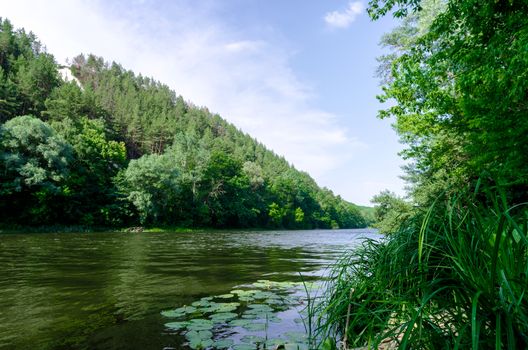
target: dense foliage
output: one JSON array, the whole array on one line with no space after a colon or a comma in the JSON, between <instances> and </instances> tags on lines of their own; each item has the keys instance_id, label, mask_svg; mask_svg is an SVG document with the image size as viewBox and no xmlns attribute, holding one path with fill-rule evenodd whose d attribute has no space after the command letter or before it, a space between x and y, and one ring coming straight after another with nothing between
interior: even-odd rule
<instances>
[{"instance_id":1,"label":"dense foliage","mask_svg":"<svg viewBox=\"0 0 528 350\"><path fill-rule=\"evenodd\" d=\"M0 224L44 225L49 224L104 226L146 225L204 227L319 228L341 228L364 227L367 223L356 206L343 200L327 189L321 189L309 175L300 171L253 139L205 108L195 107L161 83L126 70L116 63L108 64L101 58L81 55L73 59L71 67L59 67L32 33L14 29L8 20L0 21ZM68 82L61 76L74 73Z\"/></svg>"},{"instance_id":2,"label":"dense foliage","mask_svg":"<svg viewBox=\"0 0 528 350\"><path fill-rule=\"evenodd\" d=\"M344 257L335 267L329 283L329 292L320 306L320 336L343 339L346 334L347 344L353 348L367 345L376 350L382 343L390 348L417 349L526 349L528 345L528 301L525 296L528 285L526 278L528 262L528 218L526 205L511 207L506 200L506 194L494 187L476 187L474 192L461 192L456 196L445 196L426 212L414 216L384 241L366 241L363 246Z\"/></svg>"},{"instance_id":3,"label":"dense foliage","mask_svg":"<svg viewBox=\"0 0 528 350\"><path fill-rule=\"evenodd\" d=\"M392 54L382 58L386 81L381 101L393 100L397 103L380 113L380 117L395 117L394 127L407 147L402 156L413 161L407 172L413 188L414 199L424 205L449 186L455 188L471 182L485 173L511 189L514 203L525 199L528 186L528 165L527 161L528 106L526 102L528 87L527 73L528 69L528 4L524 1L438 1L393 0L372 2L371 14L375 17L383 14L395 5L415 11L404 20L402 26L384 38L383 44L392 49Z\"/></svg>"},{"instance_id":4,"label":"dense foliage","mask_svg":"<svg viewBox=\"0 0 528 350\"><path fill-rule=\"evenodd\" d=\"M381 118L394 118L394 127L407 147L401 154L411 163L405 168L410 191L409 199L404 200L384 191L375 198L378 224L391 234L384 241L367 241L364 246L343 259L335 268L320 314L320 336L344 340L348 346L386 347L420 349L525 349L528 345L528 304L526 299L528 266L528 169L527 165L528 143L528 79L528 2L522 1L446 0L371 0L369 12L374 20L392 11L394 16L401 19L401 25L383 38L382 43L392 51L380 59L379 72L383 82L382 102L391 101L390 106L379 113Z\"/></svg>"}]
</instances>

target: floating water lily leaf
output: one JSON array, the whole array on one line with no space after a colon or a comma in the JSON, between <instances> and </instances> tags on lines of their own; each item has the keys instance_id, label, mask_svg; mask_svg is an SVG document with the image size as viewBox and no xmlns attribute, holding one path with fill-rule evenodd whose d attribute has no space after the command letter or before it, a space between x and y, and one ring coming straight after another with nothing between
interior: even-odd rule
<instances>
[{"instance_id":1,"label":"floating water lily leaf","mask_svg":"<svg viewBox=\"0 0 528 350\"><path fill-rule=\"evenodd\" d=\"M235 289L237 290L233 290L229 293L236 294L240 297L245 297L250 296L256 292L257 291L251 290L247 290Z\"/></svg>"},{"instance_id":2,"label":"floating water lily leaf","mask_svg":"<svg viewBox=\"0 0 528 350\"><path fill-rule=\"evenodd\" d=\"M287 342L284 339L276 338L272 339L268 339L266 342L266 345L267 347L272 349L277 347L279 345L283 345Z\"/></svg>"},{"instance_id":3,"label":"floating water lily leaf","mask_svg":"<svg viewBox=\"0 0 528 350\"><path fill-rule=\"evenodd\" d=\"M212 346L213 342L214 341L210 338L213 336L213 333L209 331L190 331L184 336L188 339L189 343L189 346L194 349L201 349L206 348Z\"/></svg>"},{"instance_id":4,"label":"floating water lily leaf","mask_svg":"<svg viewBox=\"0 0 528 350\"><path fill-rule=\"evenodd\" d=\"M234 295L230 293L226 294L216 296L216 298L229 299L234 297Z\"/></svg>"},{"instance_id":5,"label":"floating water lily leaf","mask_svg":"<svg viewBox=\"0 0 528 350\"><path fill-rule=\"evenodd\" d=\"M236 310L240 304L241 303L235 302L231 302L233 303L217 303L211 304L211 306L205 309L202 310L205 312L218 313L227 312L231 312Z\"/></svg>"},{"instance_id":6,"label":"floating water lily leaf","mask_svg":"<svg viewBox=\"0 0 528 350\"><path fill-rule=\"evenodd\" d=\"M237 319L233 320L228 323L229 325L234 327L238 326L242 327L253 322L252 320L248 319Z\"/></svg>"},{"instance_id":7,"label":"floating water lily leaf","mask_svg":"<svg viewBox=\"0 0 528 350\"><path fill-rule=\"evenodd\" d=\"M308 350L308 348L307 344L303 343L288 343L284 344L284 349L287 350Z\"/></svg>"},{"instance_id":8,"label":"floating water lily leaf","mask_svg":"<svg viewBox=\"0 0 528 350\"><path fill-rule=\"evenodd\" d=\"M285 310L303 303L303 298L298 295L300 291L305 289L301 282L277 282L266 280L260 280L252 284L253 289L249 289L247 284L237 287L242 289L234 289L228 293L215 296L205 297L194 302L189 306L184 306L174 310L163 311L162 315L166 317L206 317L210 319L198 318L187 321L166 323L167 329L176 331L187 328L188 332L185 335L188 340L188 345L193 349L205 349L210 348L214 349L253 350L257 349L257 342L259 348L273 349L279 345L284 345L287 350L307 350L307 335L301 332L287 332L283 335L288 339L279 338L267 340L262 337L254 335L247 335L242 338L243 344L233 345L233 339L225 338L214 341L212 331L215 325L228 324L218 329L229 327L242 327L248 332L264 332L271 322L279 323L283 321L275 314L279 311ZM244 312L239 319L236 312L240 306L242 301ZM302 323L302 318L296 318L294 323ZM195 315L202 312L203 316ZM219 302L221 301L234 301L232 302ZM307 284L307 288L312 286Z\"/></svg>"},{"instance_id":9,"label":"floating water lily leaf","mask_svg":"<svg viewBox=\"0 0 528 350\"><path fill-rule=\"evenodd\" d=\"M245 314L246 315L248 316L244 318L251 318L250 314L251 315L254 315L253 319L258 318L263 319L270 318L274 315L272 312L257 310L248 310L242 315L243 319Z\"/></svg>"},{"instance_id":10,"label":"floating water lily leaf","mask_svg":"<svg viewBox=\"0 0 528 350\"><path fill-rule=\"evenodd\" d=\"M234 342L232 339L220 339L222 340L218 340L213 343L213 347L217 349L223 349L228 348L232 346Z\"/></svg>"},{"instance_id":11,"label":"floating water lily leaf","mask_svg":"<svg viewBox=\"0 0 528 350\"><path fill-rule=\"evenodd\" d=\"M298 332L285 332L284 335L290 340L296 343L302 343L306 341L307 339L307 335L306 333Z\"/></svg>"},{"instance_id":12,"label":"floating water lily leaf","mask_svg":"<svg viewBox=\"0 0 528 350\"><path fill-rule=\"evenodd\" d=\"M210 320L202 319L193 319L191 320L190 320L188 325L187 328L191 331L207 331L213 328L214 327L214 323Z\"/></svg>"},{"instance_id":13,"label":"floating water lily leaf","mask_svg":"<svg viewBox=\"0 0 528 350\"><path fill-rule=\"evenodd\" d=\"M246 302L250 302L256 300L252 297L248 296L242 296L238 298L240 299L238 300Z\"/></svg>"},{"instance_id":14,"label":"floating water lily leaf","mask_svg":"<svg viewBox=\"0 0 528 350\"><path fill-rule=\"evenodd\" d=\"M252 344L259 343L263 343L265 342L265 338L260 336L251 335L247 335L241 338L241 340L242 342L247 343L254 343Z\"/></svg>"},{"instance_id":15,"label":"floating water lily leaf","mask_svg":"<svg viewBox=\"0 0 528 350\"><path fill-rule=\"evenodd\" d=\"M231 349L236 350L253 350L257 349L256 345L250 344L237 344L231 347L233 348Z\"/></svg>"},{"instance_id":16,"label":"floating water lily leaf","mask_svg":"<svg viewBox=\"0 0 528 350\"><path fill-rule=\"evenodd\" d=\"M290 297L286 297L282 300L286 303L290 305L298 305L302 303L303 302L302 298L299 297L289 296Z\"/></svg>"},{"instance_id":17,"label":"floating water lily leaf","mask_svg":"<svg viewBox=\"0 0 528 350\"><path fill-rule=\"evenodd\" d=\"M192 341L197 339L202 340L206 340L212 338L213 334L212 332L207 330L199 331L194 331L194 330L186 333L185 336L189 341Z\"/></svg>"},{"instance_id":18,"label":"floating water lily leaf","mask_svg":"<svg viewBox=\"0 0 528 350\"><path fill-rule=\"evenodd\" d=\"M251 310L247 310L248 313L263 312L270 312L275 311L271 307L265 304L250 304L252 305L248 305L248 308Z\"/></svg>"},{"instance_id":19,"label":"floating water lily leaf","mask_svg":"<svg viewBox=\"0 0 528 350\"><path fill-rule=\"evenodd\" d=\"M195 312L198 310L195 307L191 306L185 306L178 308L173 311L177 313L181 313L190 314Z\"/></svg>"},{"instance_id":20,"label":"floating water lily leaf","mask_svg":"<svg viewBox=\"0 0 528 350\"><path fill-rule=\"evenodd\" d=\"M208 307L212 304L211 303L209 300L205 300L201 299L201 300L193 302L191 305L194 307L199 308Z\"/></svg>"},{"instance_id":21,"label":"floating water lily leaf","mask_svg":"<svg viewBox=\"0 0 528 350\"><path fill-rule=\"evenodd\" d=\"M194 339L189 341L189 347L191 347L193 349L205 349L211 347L214 343L215 342L211 339Z\"/></svg>"},{"instance_id":22,"label":"floating water lily leaf","mask_svg":"<svg viewBox=\"0 0 528 350\"><path fill-rule=\"evenodd\" d=\"M173 322L167 323L166 322L165 327L170 329L171 330L176 331L185 328L189 323L185 321L181 322Z\"/></svg>"},{"instance_id":23,"label":"floating water lily leaf","mask_svg":"<svg viewBox=\"0 0 528 350\"><path fill-rule=\"evenodd\" d=\"M227 312L222 313L212 314L210 317L213 322L218 323L222 323L236 318L239 316L235 313Z\"/></svg>"},{"instance_id":24,"label":"floating water lily leaf","mask_svg":"<svg viewBox=\"0 0 528 350\"><path fill-rule=\"evenodd\" d=\"M260 280L256 282L251 285L255 287L257 288L266 289L271 289L272 287L271 281L264 280Z\"/></svg>"},{"instance_id":25,"label":"floating water lily leaf","mask_svg":"<svg viewBox=\"0 0 528 350\"><path fill-rule=\"evenodd\" d=\"M270 315L272 316L268 316L267 321L275 323L279 323L283 321L279 318L279 317L275 315Z\"/></svg>"},{"instance_id":26,"label":"floating water lily leaf","mask_svg":"<svg viewBox=\"0 0 528 350\"><path fill-rule=\"evenodd\" d=\"M265 299L278 297L277 296L275 293L258 291L252 297L255 299L260 300Z\"/></svg>"},{"instance_id":27,"label":"floating water lily leaf","mask_svg":"<svg viewBox=\"0 0 528 350\"><path fill-rule=\"evenodd\" d=\"M242 327L245 329L249 331L264 331L266 328L266 324L264 323L251 323L244 326Z\"/></svg>"},{"instance_id":28,"label":"floating water lily leaf","mask_svg":"<svg viewBox=\"0 0 528 350\"><path fill-rule=\"evenodd\" d=\"M167 311L162 311L161 314L162 316L170 318L177 318L185 316L185 313L179 312L178 312L175 310L165 310Z\"/></svg>"},{"instance_id":29,"label":"floating water lily leaf","mask_svg":"<svg viewBox=\"0 0 528 350\"><path fill-rule=\"evenodd\" d=\"M285 303L280 299L276 299L272 298L274 299L269 299L265 300L265 304L272 305L282 305Z\"/></svg>"}]
</instances>

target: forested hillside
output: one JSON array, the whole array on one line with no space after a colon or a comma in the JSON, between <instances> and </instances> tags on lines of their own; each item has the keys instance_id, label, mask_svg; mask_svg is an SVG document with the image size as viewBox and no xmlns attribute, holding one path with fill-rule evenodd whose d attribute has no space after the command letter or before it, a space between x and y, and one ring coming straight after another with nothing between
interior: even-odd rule
<instances>
[{"instance_id":1,"label":"forested hillside","mask_svg":"<svg viewBox=\"0 0 528 350\"><path fill-rule=\"evenodd\" d=\"M166 225L187 227L334 228L364 227L366 223L358 208L335 195L329 189L321 189L308 174L297 170L284 159L206 108L195 106L158 81L135 74L114 63L106 63L102 57L80 55L74 59L70 67L60 67L32 33L14 29L7 19L0 22L0 225L48 225L52 224L97 226ZM60 72L69 71L77 78L66 82Z\"/></svg>"}]
</instances>

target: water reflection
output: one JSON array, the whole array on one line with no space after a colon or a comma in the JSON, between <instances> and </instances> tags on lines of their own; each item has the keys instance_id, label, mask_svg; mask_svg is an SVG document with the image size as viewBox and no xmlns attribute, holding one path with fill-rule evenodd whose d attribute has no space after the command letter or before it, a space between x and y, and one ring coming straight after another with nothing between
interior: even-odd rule
<instances>
[{"instance_id":1,"label":"water reflection","mask_svg":"<svg viewBox=\"0 0 528 350\"><path fill-rule=\"evenodd\" d=\"M341 230L333 231L215 232L192 233L121 233L0 235L0 349L159 349L179 341L165 332L159 311L190 303L203 296L227 293L233 286L254 282L259 279L282 280L298 280L298 271L309 276L319 271L344 251L359 243L364 236L376 236L372 230Z\"/></svg>"}]
</instances>

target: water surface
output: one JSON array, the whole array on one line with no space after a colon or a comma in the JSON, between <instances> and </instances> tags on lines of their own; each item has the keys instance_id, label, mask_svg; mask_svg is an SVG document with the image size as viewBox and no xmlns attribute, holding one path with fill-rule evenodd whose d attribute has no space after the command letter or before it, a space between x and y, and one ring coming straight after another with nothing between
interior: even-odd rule
<instances>
[{"instance_id":1,"label":"water surface","mask_svg":"<svg viewBox=\"0 0 528 350\"><path fill-rule=\"evenodd\" d=\"M0 235L0 349L162 349L166 347L182 348L181 336L168 331L164 325L169 321L161 315L161 311L187 305L205 296L228 293L237 286L254 283L258 280L285 281L299 281L299 273L309 279L318 279L328 265L345 251L360 243L366 237L378 237L374 230L323 230L301 231L167 233L12 234Z\"/></svg>"}]
</instances>

